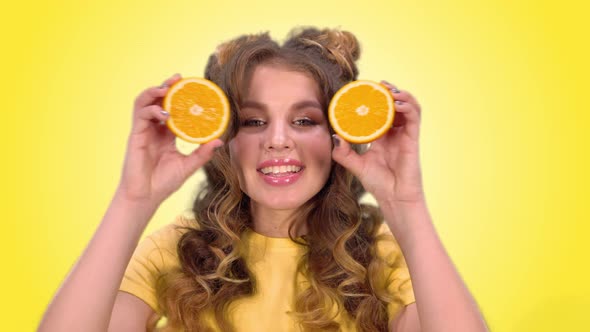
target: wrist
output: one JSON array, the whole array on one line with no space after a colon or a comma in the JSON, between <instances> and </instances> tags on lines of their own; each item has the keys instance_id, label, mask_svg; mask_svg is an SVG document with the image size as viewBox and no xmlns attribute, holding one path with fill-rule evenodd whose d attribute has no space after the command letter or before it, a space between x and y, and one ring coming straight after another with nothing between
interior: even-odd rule
<instances>
[{"instance_id":1,"label":"wrist","mask_svg":"<svg viewBox=\"0 0 590 332\"><path fill-rule=\"evenodd\" d=\"M113 200L127 205L136 207L153 208L157 208L161 204L161 200L156 199L147 195L137 195L132 193L123 185L119 185L116 190L114 195Z\"/></svg>"},{"instance_id":2,"label":"wrist","mask_svg":"<svg viewBox=\"0 0 590 332\"><path fill-rule=\"evenodd\" d=\"M392 211L396 214L400 214L400 218L401 217L406 214L411 214L416 211L423 210L427 210L426 200L423 194L419 194L421 195L416 195L410 199L406 199L402 200L389 197L381 198L375 198L379 206L390 211Z\"/></svg>"},{"instance_id":3,"label":"wrist","mask_svg":"<svg viewBox=\"0 0 590 332\"><path fill-rule=\"evenodd\" d=\"M418 232L425 227L430 227L432 222L430 216L425 199L416 201L388 201L378 202L384 217L385 221L389 226L391 230L399 241L407 238L411 238L414 233Z\"/></svg>"},{"instance_id":4,"label":"wrist","mask_svg":"<svg viewBox=\"0 0 590 332\"><path fill-rule=\"evenodd\" d=\"M376 200L380 205L397 206L403 207L406 206L410 207L413 206L426 205L426 200L425 195L423 190L420 186L415 188L407 189L403 189L403 193L395 193L392 191L385 191L372 193Z\"/></svg>"},{"instance_id":5,"label":"wrist","mask_svg":"<svg viewBox=\"0 0 590 332\"><path fill-rule=\"evenodd\" d=\"M131 216L135 219L146 220L146 224L159 207L160 203L150 199L145 199L131 198L125 195L119 188L115 193L111 202L111 206L116 208L118 210L123 211L127 214Z\"/></svg>"}]
</instances>

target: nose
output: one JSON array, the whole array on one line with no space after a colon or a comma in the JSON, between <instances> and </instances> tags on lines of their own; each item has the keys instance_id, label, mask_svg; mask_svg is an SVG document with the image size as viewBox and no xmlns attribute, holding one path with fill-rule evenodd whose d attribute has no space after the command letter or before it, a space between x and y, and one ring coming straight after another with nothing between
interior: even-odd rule
<instances>
[{"instance_id":1,"label":"nose","mask_svg":"<svg viewBox=\"0 0 590 332\"><path fill-rule=\"evenodd\" d=\"M265 135L265 139L264 146L265 150L270 151L280 151L293 149L294 145L289 128L289 124L284 121L273 121L267 129L267 135Z\"/></svg>"}]
</instances>

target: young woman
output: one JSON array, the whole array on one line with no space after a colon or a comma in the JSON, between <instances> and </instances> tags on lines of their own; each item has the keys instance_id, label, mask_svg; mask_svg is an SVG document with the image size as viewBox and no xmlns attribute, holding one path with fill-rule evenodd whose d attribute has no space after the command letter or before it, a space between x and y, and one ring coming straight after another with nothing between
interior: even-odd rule
<instances>
[{"instance_id":1,"label":"young woman","mask_svg":"<svg viewBox=\"0 0 590 332\"><path fill-rule=\"evenodd\" d=\"M228 96L232 107L232 124L222 139L205 144L188 156L180 155L174 145L174 137L161 123L168 116L159 105L169 86L181 78L176 74L159 87L148 88L137 97L122 179L110 206L93 239L51 303L38 330L42 331L141 331L154 328L159 317L167 317L163 330L210 331L340 331L487 331L476 304L444 250L429 216L422 186L418 146L421 108L412 95L384 81L396 100L396 120L390 131L364 151L333 135L325 113L331 97L342 86L358 77L355 62L360 54L358 42L348 31L307 29L294 31L282 46L271 40L267 34L244 36L224 44L210 57L205 76L219 85ZM200 167L204 167L208 183L195 201L192 217L178 217L175 222L145 239L136 249L137 241L157 207ZM380 209L358 203L365 190L374 195Z\"/></svg>"}]
</instances>

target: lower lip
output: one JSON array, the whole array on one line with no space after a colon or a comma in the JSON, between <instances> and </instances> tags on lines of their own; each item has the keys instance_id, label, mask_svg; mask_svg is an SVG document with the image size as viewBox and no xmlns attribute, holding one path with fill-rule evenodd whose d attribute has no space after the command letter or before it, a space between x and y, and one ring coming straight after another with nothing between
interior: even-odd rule
<instances>
[{"instance_id":1,"label":"lower lip","mask_svg":"<svg viewBox=\"0 0 590 332\"><path fill-rule=\"evenodd\" d=\"M279 186L283 186L292 184L298 180L301 176L301 174L303 171L302 169L301 171L287 175L283 176L278 176L266 175L262 173L259 172L265 182L271 185Z\"/></svg>"}]
</instances>

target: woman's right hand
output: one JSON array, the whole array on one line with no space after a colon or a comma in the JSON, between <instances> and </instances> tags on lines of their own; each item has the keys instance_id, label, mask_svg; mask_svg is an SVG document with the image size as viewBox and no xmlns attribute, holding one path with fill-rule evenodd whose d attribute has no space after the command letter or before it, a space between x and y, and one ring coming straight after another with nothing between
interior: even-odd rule
<instances>
[{"instance_id":1,"label":"woman's right hand","mask_svg":"<svg viewBox=\"0 0 590 332\"><path fill-rule=\"evenodd\" d=\"M161 103L170 86L181 79L180 74L176 74L164 82L162 86L148 88L137 97L134 104L132 129L129 137L127 149L122 175L117 194L128 200L155 204L159 204L174 192L199 168L211 159L215 148L224 145L222 141L217 139L202 145L189 155L185 156L178 151L175 144L175 136L163 122L168 118L168 114L161 108Z\"/></svg>"}]
</instances>

